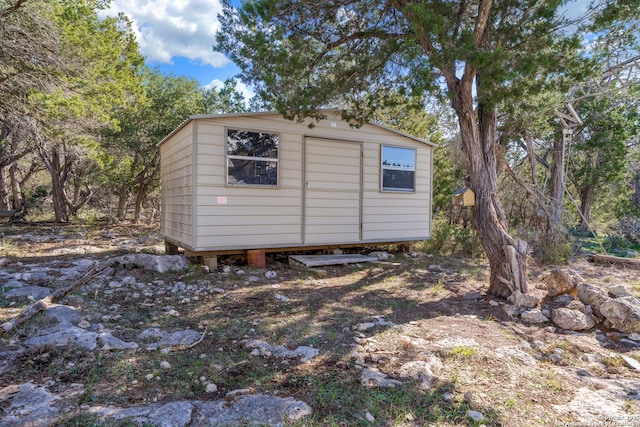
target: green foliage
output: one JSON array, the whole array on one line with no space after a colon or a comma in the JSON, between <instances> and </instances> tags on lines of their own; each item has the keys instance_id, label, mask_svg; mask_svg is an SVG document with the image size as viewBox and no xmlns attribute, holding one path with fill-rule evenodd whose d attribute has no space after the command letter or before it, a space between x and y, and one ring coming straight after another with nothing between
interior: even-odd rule
<instances>
[{"instance_id":1,"label":"green foliage","mask_svg":"<svg viewBox=\"0 0 640 427\"><path fill-rule=\"evenodd\" d=\"M572 243L563 238L558 238L554 239L550 238L551 239L544 239L540 242L542 255L540 262L544 265L564 265L568 264L570 258L573 253Z\"/></svg>"},{"instance_id":2,"label":"green foliage","mask_svg":"<svg viewBox=\"0 0 640 427\"><path fill-rule=\"evenodd\" d=\"M623 237L617 234L609 234L604 240L603 245L607 252L614 252L618 250L622 250L631 248L632 243Z\"/></svg>"},{"instance_id":3,"label":"green foliage","mask_svg":"<svg viewBox=\"0 0 640 427\"><path fill-rule=\"evenodd\" d=\"M609 253L621 256L628 256L640 251L640 219L637 217L623 217L610 227L610 231L604 240L603 245L604 249Z\"/></svg>"},{"instance_id":4,"label":"green foliage","mask_svg":"<svg viewBox=\"0 0 640 427\"><path fill-rule=\"evenodd\" d=\"M632 244L640 244L640 218L633 216L628 216L619 219L617 223L612 227L613 231L624 238L624 239Z\"/></svg>"},{"instance_id":5,"label":"green foliage","mask_svg":"<svg viewBox=\"0 0 640 427\"><path fill-rule=\"evenodd\" d=\"M590 100L583 100L578 111L585 123L585 127L574 139L575 143L568 161L568 176L579 194L581 205L582 218L581 228L586 229L588 225L593 198L609 190L608 185L622 180L629 175L627 167L628 144L637 136L640 128L640 117L636 109L630 108L623 101L628 97L621 97L616 103L606 98L597 98Z\"/></svg>"},{"instance_id":6,"label":"green foliage","mask_svg":"<svg viewBox=\"0 0 640 427\"><path fill-rule=\"evenodd\" d=\"M246 1L238 11L227 0L219 17L222 29L218 34L215 49L226 53L241 68L243 79L254 84L259 95L273 102L275 108L296 118L321 116L320 108L332 105L344 107L346 116L356 121L372 116L379 108L381 97L370 95L390 92L423 95L426 91L439 92L438 75L454 72L466 64L483 76L478 82L478 101L488 105L495 105L502 100L521 98L524 93L537 93L551 85L565 87L573 80L583 78L592 61L579 56L581 36L556 31L563 23L558 2L546 3L531 1L489 7L489 21L498 24L484 35L481 49L474 38L477 11L465 3L411 2L389 6L386 2L352 1L339 3L287 2L279 0ZM558 79L548 78L556 72Z\"/></svg>"},{"instance_id":7,"label":"green foliage","mask_svg":"<svg viewBox=\"0 0 640 427\"><path fill-rule=\"evenodd\" d=\"M461 254L472 255L475 236L471 228L465 228L459 225L451 224L450 220L443 211L433 217L431 238L421 245L421 250L442 256L453 254ZM480 249L480 245L476 245L478 250Z\"/></svg>"},{"instance_id":8,"label":"green foliage","mask_svg":"<svg viewBox=\"0 0 640 427\"><path fill-rule=\"evenodd\" d=\"M204 112L209 113L221 113L240 112L247 111L246 103L243 95L236 89L237 85L237 81L234 79L226 79L222 87L217 90L215 88L205 89L204 92Z\"/></svg>"}]
</instances>

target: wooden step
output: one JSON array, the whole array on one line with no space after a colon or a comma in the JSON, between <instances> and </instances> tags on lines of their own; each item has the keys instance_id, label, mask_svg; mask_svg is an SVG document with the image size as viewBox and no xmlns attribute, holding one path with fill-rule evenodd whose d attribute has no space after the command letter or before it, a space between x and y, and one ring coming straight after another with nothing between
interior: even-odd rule
<instances>
[{"instance_id":1,"label":"wooden step","mask_svg":"<svg viewBox=\"0 0 640 427\"><path fill-rule=\"evenodd\" d=\"M358 254L343 254L339 255L289 255L289 264L293 266L310 267L314 267L332 265L342 265L373 261L377 261L377 258Z\"/></svg>"}]
</instances>

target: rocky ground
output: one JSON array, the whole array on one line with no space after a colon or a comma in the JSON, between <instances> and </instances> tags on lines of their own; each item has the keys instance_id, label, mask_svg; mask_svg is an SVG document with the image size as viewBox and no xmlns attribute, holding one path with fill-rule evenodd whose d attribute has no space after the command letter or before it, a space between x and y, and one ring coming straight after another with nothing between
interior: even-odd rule
<instances>
[{"instance_id":1,"label":"rocky ground","mask_svg":"<svg viewBox=\"0 0 640 427\"><path fill-rule=\"evenodd\" d=\"M247 268L242 257L223 258L218 271L209 272L179 256L164 256L161 238L151 229L140 227L39 226L4 227L0 251L0 321L6 328L26 307L60 289L86 279L82 286L25 323L9 330L0 340L0 426L110 425L205 426L209 425L388 426L471 426L585 425L640 426L640 314L638 270L599 266L577 259L567 268L531 268L532 291L506 302L486 296L487 267L483 260L441 258L422 253L379 255L381 262L303 270L289 267L285 257L273 256L265 270Z\"/></svg>"}]
</instances>

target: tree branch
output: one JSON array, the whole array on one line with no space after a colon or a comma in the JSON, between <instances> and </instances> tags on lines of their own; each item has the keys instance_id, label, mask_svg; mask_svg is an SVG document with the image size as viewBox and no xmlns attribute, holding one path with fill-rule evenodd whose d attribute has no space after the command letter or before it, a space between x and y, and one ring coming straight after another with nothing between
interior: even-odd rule
<instances>
[{"instance_id":1,"label":"tree branch","mask_svg":"<svg viewBox=\"0 0 640 427\"><path fill-rule=\"evenodd\" d=\"M5 323L0 326L0 339L6 333L26 322L34 316L45 310L53 304L61 300L76 289L86 284L97 275L113 264L114 260L109 260L101 265L97 262L79 279L67 286L59 289L50 295L44 298L39 300L25 309L13 319Z\"/></svg>"},{"instance_id":2,"label":"tree branch","mask_svg":"<svg viewBox=\"0 0 640 427\"><path fill-rule=\"evenodd\" d=\"M492 4L492 0L482 0L479 8L478 15L475 25L473 36L474 44L475 48L480 47L487 25Z\"/></svg>"},{"instance_id":3,"label":"tree branch","mask_svg":"<svg viewBox=\"0 0 640 427\"><path fill-rule=\"evenodd\" d=\"M504 159L500 159L500 167L518 184L529 194L534 197L538 205L547 213L546 209L546 205L544 202L543 196L540 194L517 175L511 168Z\"/></svg>"},{"instance_id":4,"label":"tree branch","mask_svg":"<svg viewBox=\"0 0 640 427\"><path fill-rule=\"evenodd\" d=\"M8 16L10 14L17 11L19 9L20 9L27 0L18 0L14 5L6 8L2 10L0 10L0 18L4 18Z\"/></svg>"}]
</instances>

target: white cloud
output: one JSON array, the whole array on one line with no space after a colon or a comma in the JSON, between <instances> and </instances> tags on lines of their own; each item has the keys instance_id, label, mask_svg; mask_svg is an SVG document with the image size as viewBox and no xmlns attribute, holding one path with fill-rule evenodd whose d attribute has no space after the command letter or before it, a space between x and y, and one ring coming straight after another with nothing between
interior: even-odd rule
<instances>
[{"instance_id":1,"label":"white cloud","mask_svg":"<svg viewBox=\"0 0 640 427\"><path fill-rule=\"evenodd\" d=\"M247 103L255 94L253 90L243 82L237 80L236 86L236 90L242 94L244 98ZM214 88L218 90L224 87L224 81L219 79L215 79L203 87L206 89L210 89Z\"/></svg>"},{"instance_id":2,"label":"white cloud","mask_svg":"<svg viewBox=\"0 0 640 427\"><path fill-rule=\"evenodd\" d=\"M224 55L213 51L212 46L215 40L215 34L219 27L217 15L221 10L220 0L112 0L110 8L104 14L113 16L120 12L128 16L132 21L141 52L149 61L163 63L172 63L172 58L179 56L187 58L197 63L220 67L226 65L229 61Z\"/></svg>"}]
</instances>

